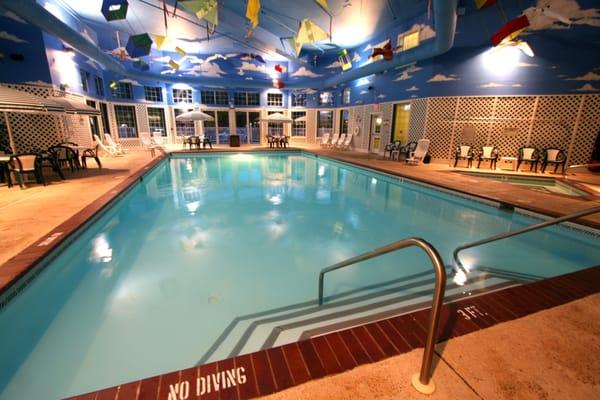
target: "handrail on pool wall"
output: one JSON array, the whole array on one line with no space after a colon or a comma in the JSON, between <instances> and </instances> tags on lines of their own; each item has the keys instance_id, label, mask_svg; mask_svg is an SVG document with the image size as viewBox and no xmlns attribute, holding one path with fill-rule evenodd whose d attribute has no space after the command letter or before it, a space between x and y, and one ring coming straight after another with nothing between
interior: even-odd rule
<instances>
[{"instance_id":1,"label":"handrail on pool wall","mask_svg":"<svg viewBox=\"0 0 600 400\"><path fill-rule=\"evenodd\" d=\"M454 250L453 255L454 266L466 274L468 272L461 262L458 256L460 252L466 249L489 243L495 241L503 239L532 231L578 218L584 216L594 214L600 212L600 205L570 214L525 227L517 230L498 234L490 237L466 244L459 246Z\"/></svg>"},{"instance_id":2,"label":"handrail on pool wall","mask_svg":"<svg viewBox=\"0 0 600 400\"><path fill-rule=\"evenodd\" d=\"M434 268L436 278L428 329L428 333L423 356L423 360L420 373L413 375L411 381L416 390L425 394L429 394L433 393L435 389L435 385L431 377L431 368L434 350L434 346L436 342L441 309L444 297L446 281L446 271L441 257L435 247L423 239L415 237L411 237L391 243L387 245L337 263L321 270L319 276L319 305L323 305L323 295L324 275L329 272L363 261L376 257L401 249L413 246L417 246L426 252L430 259Z\"/></svg>"}]
</instances>

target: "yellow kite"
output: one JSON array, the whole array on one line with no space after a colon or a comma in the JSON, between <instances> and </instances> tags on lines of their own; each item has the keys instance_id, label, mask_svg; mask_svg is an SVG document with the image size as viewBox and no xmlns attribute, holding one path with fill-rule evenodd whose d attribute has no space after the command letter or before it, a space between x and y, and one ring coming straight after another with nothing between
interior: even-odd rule
<instances>
[{"instance_id":1,"label":"yellow kite","mask_svg":"<svg viewBox=\"0 0 600 400\"><path fill-rule=\"evenodd\" d=\"M199 19L204 19L214 25L218 25L218 4L217 0L192 0L188 1L184 1L180 2L182 6L190 11L194 12Z\"/></svg>"},{"instance_id":2,"label":"yellow kite","mask_svg":"<svg viewBox=\"0 0 600 400\"><path fill-rule=\"evenodd\" d=\"M261 8L260 0L248 0L247 8L246 13L246 17L251 21L253 30L258 25L260 8Z\"/></svg>"},{"instance_id":3,"label":"yellow kite","mask_svg":"<svg viewBox=\"0 0 600 400\"><path fill-rule=\"evenodd\" d=\"M298 31L295 38L296 55L299 55L303 45L315 43L329 38L329 35L320 27L309 19L303 19L301 23Z\"/></svg>"}]
</instances>

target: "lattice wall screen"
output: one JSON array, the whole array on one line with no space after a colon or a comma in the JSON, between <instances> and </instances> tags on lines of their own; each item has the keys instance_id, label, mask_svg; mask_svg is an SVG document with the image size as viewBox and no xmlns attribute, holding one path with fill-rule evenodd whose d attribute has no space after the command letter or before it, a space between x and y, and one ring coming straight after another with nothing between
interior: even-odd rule
<instances>
[{"instance_id":1,"label":"lattice wall screen","mask_svg":"<svg viewBox=\"0 0 600 400\"><path fill-rule=\"evenodd\" d=\"M411 100L411 105L409 125L409 130L408 141L416 141L423 136L425 127L426 116L427 110L427 98Z\"/></svg>"},{"instance_id":2,"label":"lattice wall screen","mask_svg":"<svg viewBox=\"0 0 600 400\"><path fill-rule=\"evenodd\" d=\"M600 95L583 95L468 97L428 98L425 116L421 110L426 99L419 99L412 102L409 140L414 141L422 137L431 138L430 153L433 158L448 159L452 157L454 147L462 142L462 133L466 127L474 127L475 137L471 144L476 148L490 143L497 146L501 156L516 156L519 147L529 145L541 148L557 147L566 150L568 155L568 164L580 164L588 162L596 136L600 127ZM420 132L419 126L424 126L424 131Z\"/></svg>"},{"instance_id":3,"label":"lattice wall screen","mask_svg":"<svg viewBox=\"0 0 600 400\"><path fill-rule=\"evenodd\" d=\"M45 149L62 141L63 139L60 134L58 117L52 115L44 114L8 113L10 128L13 138L16 152L21 153L41 150Z\"/></svg>"}]
</instances>

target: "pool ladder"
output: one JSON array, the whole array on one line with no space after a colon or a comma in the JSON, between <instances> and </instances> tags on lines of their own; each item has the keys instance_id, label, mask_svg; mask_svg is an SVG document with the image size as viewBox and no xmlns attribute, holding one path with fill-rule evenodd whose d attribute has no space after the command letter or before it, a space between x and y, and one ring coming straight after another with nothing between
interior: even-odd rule
<instances>
[{"instance_id":1,"label":"pool ladder","mask_svg":"<svg viewBox=\"0 0 600 400\"><path fill-rule=\"evenodd\" d=\"M413 246L421 248L429 256L435 272L435 285L427 336L420 373L413 375L411 382L417 391L426 394L432 394L436 387L431 377L431 368L439 323L441 309L445 292L446 278L446 271L441 257L433 245L420 238L412 237L403 239L337 263L321 270L319 276L319 295L318 302L321 307L323 303L324 277L326 273L342 268L401 249ZM585 216L600 212L600 205L560 217L552 219L517 230L504 233L463 245L456 248L453 253L454 265L464 272L467 272L458 257L460 252L466 249L514 236Z\"/></svg>"},{"instance_id":2,"label":"pool ladder","mask_svg":"<svg viewBox=\"0 0 600 400\"><path fill-rule=\"evenodd\" d=\"M324 275L329 272L363 261L405 248L413 246L421 248L429 257L432 263L436 275L434 293L432 304L432 310L430 315L427 338L424 352L422 365L420 373L412 375L412 385L419 391L426 394L434 393L435 385L430 374L439 323L441 309L443 301L446 283L446 271L441 257L435 248L429 243L423 239L415 237L400 240L387 245L348 259L323 269L319 275L319 305L323 305L323 297Z\"/></svg>"}]
</instances>

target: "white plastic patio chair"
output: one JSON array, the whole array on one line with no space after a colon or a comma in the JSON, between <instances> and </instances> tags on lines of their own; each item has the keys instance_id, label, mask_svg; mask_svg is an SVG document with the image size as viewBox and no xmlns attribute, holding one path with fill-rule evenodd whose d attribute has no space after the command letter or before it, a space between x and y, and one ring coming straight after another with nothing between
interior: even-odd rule
<instances>
[{"instance_id":1,"label":"white plastic patio chair","mask_svg":"<svg viewBox=\"0 0 600 400\"><path fill-rule=\"evenodd\" d=\"M326 147L333 148L337 143L340 137L340 135L338 134L334 134L331 138L330 142L328 143Z\"/></svg>"},{"instance_id":2,"label":"white plastic patio chair","mask_svg":"<svg viewBox=\"0 0 600 400\"><path fill-rule=\"evenodd\" d=\"M350 133L351 134L347 134L343 142L344 143L338 144L338 148L341 150L345 150L349 149L351 143L354 135Z\"/></svg>"},{"instance_id":3,"label":"white plastic patio chair","mask_svg":"<svg viewBox=\"0 0 600 400\"><path fill-rule=\"evenodd\" d=\"M117 154L124 154L124 151L121 144L114 141L114 140L110 134L106 133L104 135L107 147L111 147L116 150Z\"/></svg>"},{"instance_id":4,"label":"white plastic patio chair","mask_svg":"<svg viewBox=\"0 0 600 400\"><path fill-rule=\"evenodd\" d=\"M330 134L328 133L324 133L321 138L320 142L320 146L323 147L327 147L329 144Z\"/></svg>"},{"instance_id":5,"label":"white plastic patio chair","mask_svg":"<svg viewBox=\"0 0 600 400\"><path fill-rule=\"evenodd\" d=\"M93 135L94 139L94 146L98 145L101 150L106 154L110 156L117 156L123 154L120 152L114 147L107 145L105 145L99 137L98 135Z\"/></svg>"},{"instance_id":6,"label":"white plastic patio chair","mask_svg":"<svg viewBox=\"0 0 600 400\"><path fill-rule=\"evenodd\" d=\"M412 164L417 164L422 163L424 158L427 154L430 143L430 139L420 139L417 144L417 146L414 152L412 152L406 160L407 163Z\"/></svg>"},{"instance_id":7,"label":"white plastic patio chair","mask_svg":"<svg viewBox=\"0 0 600 400\"><path fill-rule=\"evenodd\" d=\"M164 143L164 138L160 132L154 132L152 136L153 143L157 146L164 146L165 142Z\"/></svg>"},{"instance_id":8,"label":"white plastic patio chair","mask_svg":"<svg viewBox=\"0 0 600 400\"><path fill-rule=\"evenodd\" d=\"M156 146L151 138L149 133L145 132L141 132L140 135L140 140L144 149L150 151L152 157L156 156L155 155L155 150L157 146Z\"/></svg>"}]
</instances>

